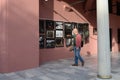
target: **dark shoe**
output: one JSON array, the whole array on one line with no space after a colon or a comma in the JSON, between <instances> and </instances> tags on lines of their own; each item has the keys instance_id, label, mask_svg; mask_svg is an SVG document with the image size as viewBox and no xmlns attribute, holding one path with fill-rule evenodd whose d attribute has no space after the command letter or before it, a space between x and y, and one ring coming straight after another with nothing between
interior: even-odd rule
<instances>
[{"instance_id":1,"label":"dark shoe","mask_svg":"<svg viewBox=\"0 0 120 80\"><path fill-rule=\"evenodd\" d=\"M82 68L84 66L84 62L82 62Z\"/></svg>"},{"instance_id":2,"label":"dark shoe","mask_svg":"<svg viewBox=\"0 0 120 80\"><path fill-rule=\"evenodd\" d=\"M78 64L72 64L72 66L78 66Z\"/></svg>"}]
</instances>

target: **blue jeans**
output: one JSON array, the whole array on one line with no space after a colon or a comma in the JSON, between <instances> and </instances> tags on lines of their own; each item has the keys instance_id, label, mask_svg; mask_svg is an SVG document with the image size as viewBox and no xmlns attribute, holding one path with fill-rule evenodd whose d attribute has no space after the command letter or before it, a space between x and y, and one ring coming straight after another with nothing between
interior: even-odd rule
<instances>
[{"instance_id":1,"label":"blue jeans","mask_svg":"<svg viewBox=\"0 0 120 80\"><path fill-rule=\"evenodd\" d=\"M74 58L75 64L78 64L78 59L82 62L84 62L83 58L80 56L80 48L77 49L74 45Z\"/></svg>"}]
</instances>

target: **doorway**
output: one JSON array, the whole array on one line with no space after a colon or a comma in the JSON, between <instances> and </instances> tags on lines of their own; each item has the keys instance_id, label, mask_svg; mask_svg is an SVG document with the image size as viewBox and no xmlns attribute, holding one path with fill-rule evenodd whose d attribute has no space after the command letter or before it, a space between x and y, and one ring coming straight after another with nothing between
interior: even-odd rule
<instances>
[{"instance_id":1,"label":"doorway","mask_svg":"<svg viewBox=\"0 0 120 80\"><path fill-rule=\"evenodd\" d=\"M110 51L112 51L112 29L111 28L109 29L110 33Z\"/></svg>"},{"instance_id":2,"label":"doorway","mask_svg":"<svg viewBox=\"0 0 120 80\"><path fill-rule=\"evenodd\" d=\"M118 28L117 32L118 44L118 48L120 52L120 28Z\"/></svg>"}]
</instances>

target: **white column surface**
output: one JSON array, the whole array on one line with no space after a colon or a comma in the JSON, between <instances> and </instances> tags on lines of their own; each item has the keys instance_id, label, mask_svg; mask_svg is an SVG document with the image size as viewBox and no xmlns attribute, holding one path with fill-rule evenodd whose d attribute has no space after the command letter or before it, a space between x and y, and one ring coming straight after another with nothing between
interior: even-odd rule
<instances>
[{"instance_id":1,"label":"white column surface","mask_svg":"<svg viewBox=\"0 0 120 80\"><path fill-rule=\"evenodd\" d=\"M111 68L110 53L110 45L109 30L109 20L108 5L108 0L97 0L97 23L98 37L98 76L102 78L110 78L111 74Z\"/></svg>"}]
</instances>

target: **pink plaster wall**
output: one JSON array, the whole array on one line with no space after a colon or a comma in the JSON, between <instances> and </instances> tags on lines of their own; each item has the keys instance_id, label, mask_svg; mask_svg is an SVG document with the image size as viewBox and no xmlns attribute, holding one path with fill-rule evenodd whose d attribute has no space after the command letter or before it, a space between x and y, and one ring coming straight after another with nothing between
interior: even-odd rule
<instances>
[{"instance_id":1,"label":"pink plaster wall","mask_svg":"<svg viewBox=\"0 0 120 80\"><path fill-rule=\"evenodd\" d=\"M111 14L110 15L110 26L112 29L112 52L116 53L120 52L120 48L119 50L120 46L117 42L118 42L118 39L117 36L118 38L117 33L117 29L120 28L120 22L119 24L120 18L120 16L115 15Z\"/></svg>"},{"instance_id":2,"label":"pink plaster wall","mask_svg":"<svg viewBox=\"0 0 120 80\"><path fill-rule=\"evenodd\" d=\"M0 0L0 45L0 72L8 72L21 70L36 67L40 64L48 61L55 60L63 58L68 58L73 57L73 52L71 52L70 53L69 48L65 47L49 49L40 49L40 53L39 50L39 25L38 18L55 20L62 21L76 22L81 23L88 22L89 24L89 28L90 34L89 43L85 45L84 46L81 50L81 54L84 55L88 55L86 54L91 53L91 55L96 55L97 53L97 35L93 35L93 27L97 27L95 26L94 26L88 21L90 20L93 22L95 22L95 15L91 14L88 13L91 18L85 17L80 13L79 8L81 8L83 7L78 5L71 7L73 6L68 5L69 0L66 0L65 2L61 0L48 0L48 2L44 2L44 0L4 0ZM120 18L120 17L115 15L110 14L110 26L112 29L112 52L117 53L120 49L120 45L117 44L117 29L120 28L119 24ZM74 11L70 12L66 11L65 8L66 6L71 8ZM40 5L39 6L39 1L40 1ZM40 13L39 11L40 9Z\"/></svg>"},{"instance_id":3,"label":"pink plaster wall","mask_svg":"<svg viewBox=\"0 0 120 80\"><path fill-rule=\"evenodd\" d=\"M95 0L87 0L86 4L85 2L85 7L81 7L84 6L80 3L73 6L71 6L67 3L73 3L69 0L51 0L54 3L50 3L50 0L48 0L49 1L44 3L47 4L43 6L45 7L51 6L49 5L53 4L52 8L53 12L52 13L53 15L51 16L47 15L49 14L47 13L45 12L49 10L46 8L46 11L45 8L40 8L40 18L48 19L51 19L57 21L64 21L73 22L84 23L85 22L89 23L89 32L90 36L89 39L89 43L85 45L84 46L81 50L81 54L83 55L87 55L89 54L93 55L97 55L97 35L93 35L93 27L97 27L96 24L96 15L95 11L92 9L95 9L95 3L93 1ZM45 62L52 60L54 60L62 58L68 58L73 56L74 55L69 55L69 53L72 54L72 52L69 52L67 47L66 49L65 45L63 48L46 49L40 49L40 60L42 63ZM112 29L112 52L114 53L118 53L119 51L119 45L117 43L117 28L120 27L119 21L120 17L119 16L111 15L110 13L110 26ZM83 12L81 12L81 8L82 9L84 8L89 11L87 11L87 12L84 13L86 16L83 15ZM70 12L65 9L66 6L71 8L73 11ZM49 16L49 17L46 18L46 15ZM94 11L91 11L88 10L93 10ZM41 4L40 7L42 7ZM81 4L82 6L79 5ZM51 9L50 7L49 9ZM49 13L50 15L51 13Z\"/></svg>"},{"instance_id":4,"label":"pink plaster wall","mask_svg":"<svg viewBox=\"0 0 120 80\"><path fill-rule=\"evenodd\" d=\"M7 7L6 3L7 5L7 0L0 0L0 72L4 72L8 70L8 60L7 62L8 57L8 53L7 49L8 51L7 46L7 33L6 26L6 22L7 18L6 20L7 14Z\"/></svg>"},{"instance_id":5,"label":"pink plaster wall","mask_svg":"<svg viewBox=\"0 0 120 80\"><path fill-rule=\"evenodd\" d=\"M48 2L44 2L44 4L40 5L40 19L49 19L57 21L73 22L84 23L89 23L89 21L80 13L73 7L69 6L68 3L66 3L71 1L67 0L67 2L65 2L61 0L48 0ZM71 52L70 53L69 48L67 48L64 44L64 47L58 47L50 49L40 49L40 63L44 63L45 62L59 59L66 58L72 58L73 56L73 52ZM87 55L87 53L89 53L91 51L92 47L90 49L89 46L91 45L87 44L81 49L81 55ZM65 9L66 5L68 7L72 7L70 8L74 10L71 12L66 11ZM49 12L49 14L47 13L46 12L46 11L50 11L49 9L51 9L54 11L51 13ZM51 5L52 4L53 4L52 8L46 8ZM93 45L96 49L96 45L97 44ZM52 14L53 14L52 17L49 15ZM92 27L91 24L90 27ZM77 5L76 7L78 7ZM52 2L54 3L51 3ZM47 16L49 17L46 17ZM90 31L91 33L91 30ZM94 42L94 39L93 40Z\"/></svg>"},{"instance_id":6,"label":"pink plaster wall","mask_svg":"<svg viewBox=\"0 0 120 80\"><path fill-rule=\"evenodd\" d=\"M2 27L6 27L5 29L6 33L5 37L6 43L6 53L7 55L0 53L2 57L6 58L3 60L5 61L1 61L2 64L0 64L1 65L4 67L1 72L9 72L21 70L27 69L39 66L39 33L38 35L39 29L39 0L7 0L7 16L5 17L6 19L6 25ZM2 63L5 62L7 63Z\"/></svg>"},{"instance_id":7,"label":"pink plaster wall","mask_svg":"<svg viewBox=\"0 0 120 80\"><path fill-rule=\"evenodd\" d=\"M39 0L39 17L42 18L49 19L53 19L54 7L53 9L54 6L53 1L55 0L49 0L47 1L43 0ZM43 10L44 10L44 11L43 12Z\"/></svg>"},{"instance_id":8,"label":"pink plaster wall","mask_svg":"<svg viewBox=\"0 0 120 80\"><path fill-rule=\"evenodd\" d=\"M68 0L62 1L60 1L54 0L54 10L58 13L54 13L54 19L52 20L65 21L71 22L84 23L89 23L90 39L89 37L90 41L89 44L84 45L84 46L81 50L81 55L87 55L88 53L92 54L96 54L97 52L97 48L96 50L97 46L97 37L93 35L93 27L89 21L88 21L86 17L83 16L79 9L82 8L83 9L82 5L83 7L82 3L76 4L75 6L71 6L67 3L72 3L72 2ZM74 11L69 12L65 10L65 6L69 7ZM75 2L74 0L73 2ZM94 41L94 45L93 43ZM61 6L58 6L59 5Z\"/></svg>"}]
</instances>

